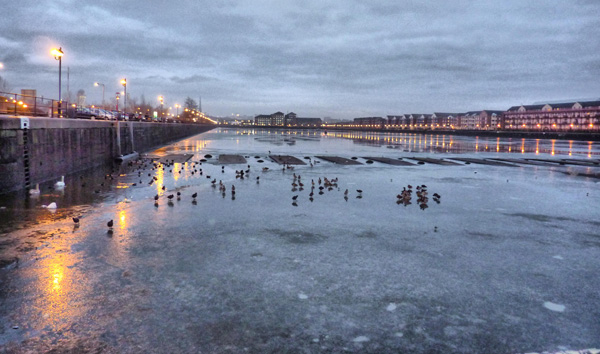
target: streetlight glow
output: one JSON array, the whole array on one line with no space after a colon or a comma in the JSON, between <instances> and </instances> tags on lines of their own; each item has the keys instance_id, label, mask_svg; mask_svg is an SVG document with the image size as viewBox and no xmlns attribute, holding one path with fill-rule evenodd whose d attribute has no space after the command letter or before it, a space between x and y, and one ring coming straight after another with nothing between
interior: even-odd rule
<instances>
[{"instance_id":1,"label":"streetlight glow","mask_svg":"<svg viewBox=\"0 0 600 354\"><path fill-rule=\"evenodd\" d=\"M164 102L164 98L161 94L161 96L158 96L158 100L160 101L161 107L161 119L164 123L164 115L163 117L164 111L163 106Z\"/></svg>"},{"instance_id":2,"label":"streetlight glow","mask_svg":"<svg viewBox=\"0 0 600 354\"><path fill-rule=\"evenodd\" d=\"M58 59L65 55L64 54L63 50L62 52L62 47L61 46L59 49L54 48L51 50L51 54L56 58L54 59L60 60Z\"/></svg>"},{"instance_id":3,"label":"streetlight glow","mask_svg":"<svg viewBox=\"0 0 600 354\"><path fill-rule=\"evenodd\" d=\"M124 90L122 93L122 94L124 98L123 110L126 116L127 114L127 97L126 93L127 87L127 82L126 78L124 78L120 80L121 85L123 85L124 89Z\"/></svg>"}]
</instances>

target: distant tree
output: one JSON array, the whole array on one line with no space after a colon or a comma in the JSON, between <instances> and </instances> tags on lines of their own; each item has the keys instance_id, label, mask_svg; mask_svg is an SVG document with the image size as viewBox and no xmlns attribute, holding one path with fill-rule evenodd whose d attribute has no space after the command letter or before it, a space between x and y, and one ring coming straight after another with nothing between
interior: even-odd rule
<instances>
[{"instance_id":1,"label":"distant tree","mask_svg":"<svg viewBox=\"0 0 600 354\"><path fill-rule=\"evenodd\" d=\"M10 86L6 80L0 76L0 91L5 92L9 92L11 91L11 87Z\"/></svg>"},{"instance_id":2,"label":"distant tree","mask_svg":"<svg viewBox=\"0 0 600 354\"><path fill-rule=\"evenodd\" d=\"M145 99L145 95L143 94L142 93L140 100L140 102L136 108L139 108L141 112L145 115L152 116L153 114L154 108L152 104Z\"/></svg>"},{"instance_id":3,"label":"distant tree","mask_svg":"<svg viewBox=\"0 0 600 354\"><path fill-rule=\"evenodd\" d=\"M130 112L131 111L139 112L139 108L138 101L137 97L130 97L129 93L128 95L127 93L127 104Z\"/></svg>"},{"instance_id":4,"label":"distant tree","mask_svg":"<svg viewBox=\"0 0 600 354\"><path fill-rule=\"evenodd\" d=\"M186 109L193 110L198 109L198 105L196 101L193 99L189 97L186 97L184 105Z\"/></svg>"}]
</instances>

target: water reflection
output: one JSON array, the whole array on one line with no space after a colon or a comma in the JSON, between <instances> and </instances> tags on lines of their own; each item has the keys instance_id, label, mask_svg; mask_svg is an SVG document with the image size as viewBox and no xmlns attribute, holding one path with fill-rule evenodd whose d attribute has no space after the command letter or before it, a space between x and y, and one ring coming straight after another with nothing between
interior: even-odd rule
<instances>
[{"instance_id":1,"label":"water reflection","mask_svg":"<svg viewBox=\"0 0 600 354\"><path fill-rule=\"evenodd\" d=\"M82 294L87 291L81 275L75 266L78 261L77 257L72 253L62 248L66 247L66 242L54 239L55 245L51 248L45 248L39 251L38 257L40 260L34 270L35 279L32 286L40 290L42 296L36 296L33 306L27 307L27 311L38 312L39 323L32 324L32 326L58 331L75 322L84 314L84 308L78 301Z\"/></svg>"},{"instance_id":2,"label":"water reflection","mask_svg":"<svg viewBox=\"0 0 600 354\"><path fill-rule=\"evenodd\" d=\"M568 141L548 139L533 139L502 137L476 137L448 135L407 133L344 131L331 131L326 134L318 130L255 129L246 129L232 130L224 128L213 131L220 134L251 135L256 141L281 146L287 144L291 146L297 141L301 140L318 142L327 140L344 139L350 140L355 144L371 147L383 147L400 150L404 152L425 153L471 153L486 152L520 154L538 154L579 156L591 158L600 155L598 144L590 141Z\"/></svg>"}]
</instances>

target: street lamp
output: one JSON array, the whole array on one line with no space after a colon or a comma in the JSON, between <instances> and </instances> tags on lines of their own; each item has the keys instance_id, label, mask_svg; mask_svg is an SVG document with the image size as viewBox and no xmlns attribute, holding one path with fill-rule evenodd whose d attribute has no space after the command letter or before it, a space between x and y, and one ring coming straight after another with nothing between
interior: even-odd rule
<instances>
[{"instance_id":1,"label":"street lamp","mask_svg":"<svg viewBox=\"0 0 600 354\"><path fill-rule=\"evenodd\" d=\"M106 109L105 104L105 85L101 83L95 81L94 86L99 87L97 86L102 86L102 103L103 109Z\"/></svg>"},{"instance_id":2,"label":"street lamp","mask_svg":"<svg viewBox=\"0 0 600 354\"><path fill-rule=\"evenodd\" d=\"M118 115L119 110L118 105L119 107L120 92L116 92L116 110Z\"/></svg>"},{"instance_id":3,"label":"street lamp","mask_svg":"<svg viewBox=\"0 0 600 354\"><path fill-rule=\"evenodd\" d=\"M124 90L123 94L124 98L123 110L125 114L126 115L127 115L127 111L126 113L127 107L127 96L126 92L127 82L126 78L124 78L119 82L124 86Z\"/></svg>"},{"instance_id":4,"label":"street lamp","mask_svg":"<svg viewBox=\"0 0 600 354\"><path fill-rule=\"evenodd\" d=\"M62 59L63 55L64 57L64 52L62 51L62 47L59 47L59 49L55 49L55 47L51 52L51 54L54 55L55 59L59 61L59 90L58 111L58 115L60 118L62 114L61 109L62 98L61 97L61 79Z\"/></svg>"},{"instance_id":5,"label":"street lamp","mask_svg":"<svg viewBox=\"0 0 600 354\"><path fill-rule=\"evenodd\" d=\"M177 110L177 116L179 119L179 108L182 107L178 104L175 104L175 106Z\"/></svg>"},{"instance_id":6,"label":"street lamp","mask_svg":"<svg viewBox=\"0 0 600 354\"><path fill-rule=\"evenodd\" d=\"M159 96L158 99L160 101L161 107L161 119L164 123L163 106L164 102L164 98L163 96Z\"/></svg>"}]
</instances>

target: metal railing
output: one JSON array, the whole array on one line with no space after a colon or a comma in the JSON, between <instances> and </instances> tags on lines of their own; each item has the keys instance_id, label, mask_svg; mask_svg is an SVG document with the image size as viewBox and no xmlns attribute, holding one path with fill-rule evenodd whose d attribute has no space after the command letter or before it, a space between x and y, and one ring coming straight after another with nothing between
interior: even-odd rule
<instances>
[{"instance_id":1,"label":"metal railing","mask_svg":"<svg viewBox=\"0 0 600 354\"><path fill-rule=\"evenodd\" d=\"M40 116L45 117L66 117L67 115L68 102L52 99L15 93L3 92L0 91L0 114L15 115Z\"/></svg>"}]
</instances>

